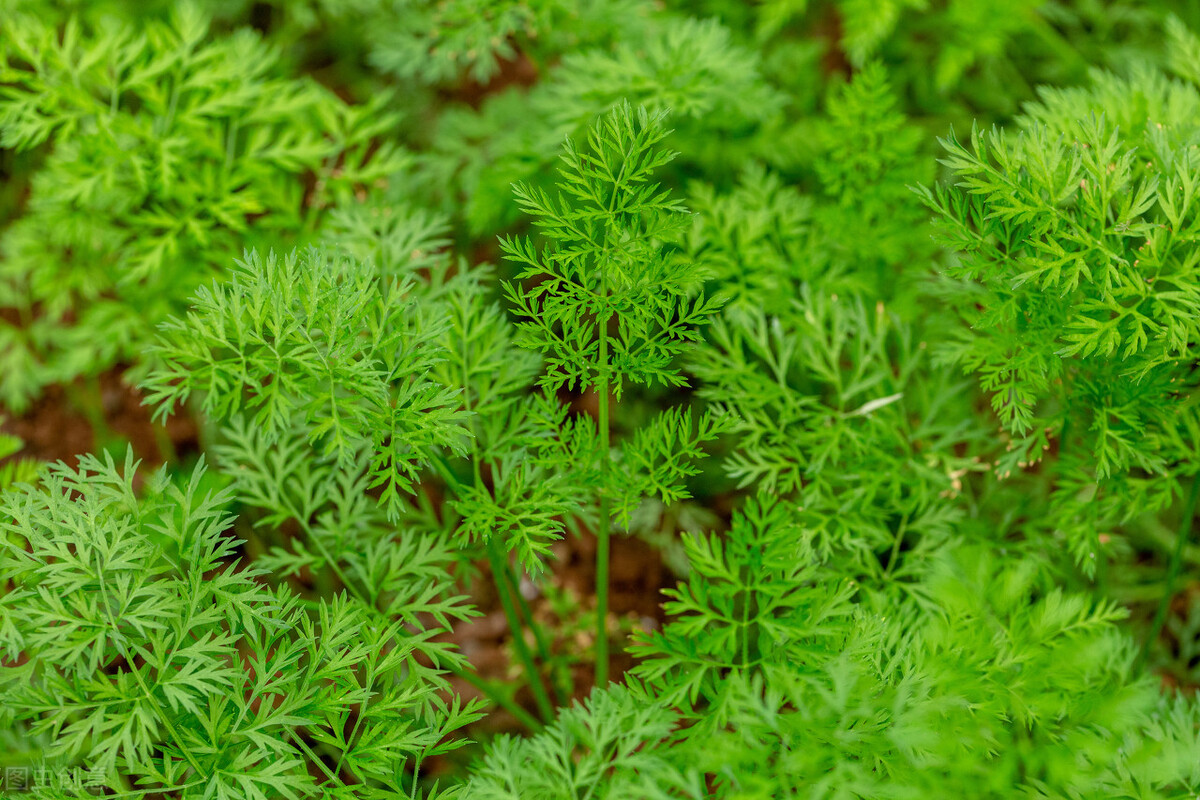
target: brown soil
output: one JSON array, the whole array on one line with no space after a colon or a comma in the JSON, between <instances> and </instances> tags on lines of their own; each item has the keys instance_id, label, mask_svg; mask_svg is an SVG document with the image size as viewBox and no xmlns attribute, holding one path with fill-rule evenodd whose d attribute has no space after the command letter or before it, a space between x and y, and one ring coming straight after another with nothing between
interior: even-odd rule
<instances>
[{"instance_id":1,"label":"brown soil","mask_svg":"<svg viewBox=\"0 0 1200 800\"><path fill-rule=\"evenodd\" d=\"M142 395L123 381L123 368L116 368L99 376L99 403L108 432L106 444L127 442L145 465L158 465L169 459L171 454L161 452L160 442L169 442L177 457L198 451L197 427L193 419L179 412L168 419L164 428L151 422L152 408L142 405ZM3 415L8 417L1 429L24 440L25 446L18 456L50 462L62 461L74 466L79 455L91 452L98 446L97 438L87 415L72 401L62 386L49 388L30 410L20 416ZM78 396L91 391L79 382L73 389Z\"/></svg>"},{"instance_id":2,"label":"brown soil","mask_svg":"<svg viewBox=\"0 0 1200 800\"><path fill-rule=\"evenodd\" d=\"M497 61L498 71L485 85L468 78L443 95L451 101L464 103L476 109L480 107L486 98L513 86L522 87L529 87L535 84L540 76L537 66L523 51L518 51L512 59L501 59Z\"/></svg>"},{"instance_id":3,"label":"brown soil","mask_svg":"<svg viewBox=\"0 0 1200 800\"><path fill-rule=\"evenodd\" d=\"M674 584L674 578L656 550L637 538L615 535L611 542L609 614L611 680L616 680L635 663L626 651L629 629L651 630L660 627L664 620L661 590ZM517 677L520 665L510 658L511 635L490 574L485 571L471 588L471 598L483 615L457 627L447 639L455 643L486 680L499 680ZM572 669L572 701L586 698L595 682L591 663L594 638L590 623L581 628L582 619L561 619L546 595L539 593L529 603L533 615L547 635L555 637L550 648L556 656L568 653L581 659ZM591 533L566 539L555 548L555 558L549 565L549 585L577 601L579 611L590 616L595 610L595 538ZM490 731L520 731L520 723L508 713L499 709L482 724ZM527 687L518 692L517 702L532 714L538 715L533 698ZM465 699L481 695L465 681L453 680L457 693ZM526 629L526 640L532 652L536 647L533 635Z\"/></svg>"}]
</instances>

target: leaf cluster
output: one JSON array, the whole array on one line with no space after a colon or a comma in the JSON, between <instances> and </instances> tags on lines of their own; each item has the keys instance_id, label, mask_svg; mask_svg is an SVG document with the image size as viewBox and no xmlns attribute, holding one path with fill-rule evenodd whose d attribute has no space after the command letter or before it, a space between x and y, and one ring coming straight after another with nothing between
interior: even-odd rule
<instances>
[{"instance_id":1,"label":"leaf cluster","mask_svg":"<svg viewBox=\"0 0 1200 800\"><path fill-rule=\"evenodd\" d=\"M31 14L7 18L0 54L0 145L39 160L24 213L0 236L0 307L12 310L21 324L0 324L0 342L12 379L4 382L3 402L20 411L48 384L67 381L135 357L152 338L156 323L179 311L195 286L223 272L231 257L255 242L307 235L324 206L396 171L405 158L392 142L375 149L373 136L395 124L380 102L353 108L313 81L284 77L278 52L249 30L213 40L207 17L193 4L178 4L167 21L135 26L107 18L98 22L72 17L61 29Z\"/></svg>"},{"instance_id":2,"label":"leaf cluster","mask_svg":"<svg viewBox=\"0 0 1200 800\"><path fill-rule=\"evenodd\" d=\"M1200 486L1198 211L1200 44L1187 10L1168 3L862 0L509 0L0 1L0 401L35 438L79 411L94 428L99 453L48 466L13 460L22 443L0 435L0 642L0 766L35 766L37 796L330 798L1133 798L1183 800L1200 792L1200 705L1184 690L1196 684L1193 526ZM117 367L143 396L156 425L185 414L199 430L153 472L135 461L150 432L124 418L105 432L108 397L92 379Z\"/></svg>"},{"instance_id":3,"label":"leaf cluster","mask_svg":"<svg viewBox=\"0 0 1200 800\"><path fill-rule=\"evenodd\" d=\"M3 540L0 575L14 587L3 596L2 640L6 663L0 673L4 720L48 741L42 755L50 767L82 758L111 785L189 795L299 798L316 790L308 764L322 765L330 779L347 787L404 789L406 769L461 743L447 736L479 715L476 705L444 700L445 679L417 656L437 655L425 640L466 613L452 601L433 623L423 624L424 597L396 601L388 624L342 595L307 603L285 586L268 587L262 567L236 563L229 490L213 491L202 463L180 484L157 472L141 493L134 488L136 465L130 452L122 464L85 456L77 469L58 464L43 475L41 488L14 489L0 500ZM445 592L444 571L431 592Z\"/></svg>"}]
</instances>

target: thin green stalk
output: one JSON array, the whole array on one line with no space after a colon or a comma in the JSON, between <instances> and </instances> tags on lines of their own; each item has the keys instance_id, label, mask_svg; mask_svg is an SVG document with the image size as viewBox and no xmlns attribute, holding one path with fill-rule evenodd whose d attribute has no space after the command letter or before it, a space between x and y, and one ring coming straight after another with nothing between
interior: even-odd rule
<instances>
[{"instance_id":1,"label":"thin green stalk","mask_svg":"<svg viewBox=\"0 0 1200 800\"><path fill-rule=\"evenodd\" d=\"M514 602L514 597L525 605L503 552L493 537L487 543L487 554L496 590L500 599L516 650L525 670L530 687L543 719L550 722L555 716L554 707L543 684L542 677L524 639L524 625ZM481 487L483 482L477 448L472 459L475 487ZM542 643L540 631L527 607L524 608L541 651ZM543 660L548 660L548 655L543 649Z\"/></svg>"},{"instance_id":2,"label":"thin green stalk","mask_svg":"<svg viewBox=\"0 0 1200 800\"><path fill-rule=\"evenodd\" d=\"M432 463L436 471L457 495L461 496L462 490L462 481L455 473L444 455L437 453Z\"/></svg>"},{"instance_id":3,"label":"thin green stalk","mask_svg":"<svg viewBox=\"0 0 1200 800\"><path fill-rule=\"evenodd\" d=\"M548 664L552 658L550 643L546 638L542 626L536 623L532 610L525 598L522 594L513 570L509 569L505 575L510 584L510 589L517 602L521 618L528 621L529 626L534 635L537 649L537 657ZM566 705L569 701L570 692L565 692L555 683L547 678L547 680L558 699L560 705Z\"/></svg>"},{"instance_id":4,"label":"thin green stalk","mask_svg":"<svg viewBox=\"0 0 1200 800\"><path fill-rule=\"evenodd\" d=\"M466 681L480 691L488 700L508 711L531 730L535 732L542 728L542 724L513 701L496 692L487 682L467 670L459 669L451 664L445 667L452 674ZM352 584L318 536L314 536L308 521L297 516L308 540L317 546L320 553L341 581L346 590L374 613L380 613L376 607L353 582ZM435 459L435 464L440 463Z\"/></svg>"},{"instance_id":5,"label":"thin green stalk","mask_svg":"<svg viewBox=\"0 0 1200 800\"><path fill-rule=\"evenodd\" d=\"M1160 634L1165 622L1171 599L1174 593L1174 586L1179 574L1186 541L1191 531L1198 495L1200 491L1200 471L1193 478L1185 504L1179 530L1169 564L1164 591L1160 598L1153 621L1143 644L1137 665L1137 671L1141 671L1147 663L1151 646Z\"/></svg>"},{"instance_id":6,"label":"thin green stalk","mask_svg":"<svg viewBox=\"0 0 1200 800\"><path fill-rule=\"evenodd\" d=\"M891 577L896 565L909 521L909 516L906 512L902 518L895 535L888 563L883 575L885 580Z\"/></svg>"},{"instance_id":7,"label":"thin green stalk","mask_svg":"<svg viewBox=\"0 0 1200 800\"><path fill-rule=\"evenodd\" d=\"M319 597L331 597L334 593L333 572L326 570L316 570L314 577L314 588ZM342 577L343 583L345 583L344 577Z\"/></svg>"},{"instance_id":8,"label":"thin green stalk","mask_svg":"<svg viewBox=\"0 0 1200 800\"><path fill-rule=\"evenodd\" d=\"M165 424L152 423L151 427L159 454L161 460L166 463L170 464L174 464L178 463L178 455L173 442L166 428Z\"/></svg>"},{"instance_id":9,"label":"thin green stalk","mask_svg":"<svg viewBox=\"0 0 1200 800\"><path fill-rule=\"evenodd\" d=\"M341 780L309 746L296 731L295 729L290 729L290 737L297 746L301 749L311 762L318 766L328 779L333 783L345 786L345 782Z\"/></svg>"},{"instance_id":10,"label":"thin green stalk","mask_svg":"<svg viewBox=\"0 0 1200 800\"><path fill-rule=\"evenodd\" d=\"M514 701L497 692L490 683L475 673L465 670L453 673L475 688L491 701L511 714L529 730L534 733L541 731L545 725Z\"/></svg>"},{"instance_id":11,"label":"thin green stalk","mask_svg":"<svg viewBox=\"0 0 1200 800\"><path fill-rule=\"evenodd\" d=\"M524 640L522 627L505 585L504 574L506 570L502 555L496 551L493 542L488 540L487 554L504 611L519 655L528 676L529 683L540 711L546 720L554 719L554 710ZM444 456L438 453L433 462L436 470L457 494L461 496L463 489L462 483ZM532 730L540 730L541 726L533 716L521 709L522 717L518 717L528 726L527 720L533 721ZM515 703L503 706L516 716L514 709L520 709ZM476 464L476 480L481 479ZM498 703L498 699L489 694L489 698Z\"/></svg>"},{"instance_id":12,"label":"thin green stalk","mask_svg":"<svg viewBox=\"0 0 1200 800\"><path fill-rule=\"evenodd\" d=\"M337 775L341 774L347 755L353 751L363 720L367 717L370 698L361 703L349 736L345 739L346 745L339 755L333 772ZM375 677L375 663L371 662L368 667L366 678L363 683L364 688L374 686Z\"/></svg>"},{"instance_id":13,"label":"thin green stalk","mask_svg":"<svg viewBox=\"0 0 1200 800\"><path fill-rule=\"evenodd\" d=\"M110 443L114 438L113 434L106 421L103 408L102 392L98 376L88 376L84 381L84 388L80 389L72 383L65 384L65 388L68 399L75 408L83 414L92 430L95 443L98 448Z\"/></svg>"},{"instance_id":14,"label":"thin green stalk","mask_svg":"<svg viewBox=\"0 0 1200 800\"><path fill-rule=\"evenodd\" d=\"M127 665L130 672L146 700L152 705L159 720L164 726L186 760L198 776L204 775L204 771L184 742L183 738L176 729L169 715L165 714L158 700L146 684L140 671L136 665L134 657L125 643L116 637L117 646ZM100 593L101 605L108 619L108 623L114 634L119 628L109 605L103 567L99 562L100 556L96 555L98 560L96 573L100 579Z\"/></svg>"},{"instance_id":15,"label":"thin green stalk","mask_svg":"<svg viewBox=\"0 0 1200 800\"><path fill-rule=\"evenodd\" d=\"M504 607L511 634L524 664L530 685L543 717L548 721L553 719L554 711L542 682L541 675L525 644L522 617L513 610L513 598L519 603L535 637L542 660L549 664L549 649L544 642L542 632L521 595L507 560L502 552L489 541L488 554L497 591ZM483 488L479 439L475 430L470 383L470 350L464 339L462 356L464 397L464 407L468 414L468 424L472 437L472 464L474 487Z\"/></svg>"},{"instance_id":16,"label":"thin green stalk","mask_svg":"<svg viewBox=\"0 0 1200 800\"><path fill-rule=\"evenodd\" d=\"M140 670L136 668L133 655L128 649L124 643L119 643L118 646L129 667L129 671L133 676L144 696L152 705L159 720L165 727L171 739L175 741L185 759L195 771L197 775L204 775L204 771L186 745L182 737L175 727L169 715L163 712L162 706L146 684ZM112 624L115 631L116 626L115 620Z\"/></svg>"},{"instance_id":17,"label":"thin green stalk","mask_svg":"<svg viewBox=\"0 0 1200 800\"><path fill-rule=\"evenodd\" d=\"M746 667L750 662L749 649L750 627L750 592L746 591L741 599L742 610L741 629L740 633L741 643L742 661L741 666Z\"/></svg>"},{"instance_id":18,"label":"thin green stalk","mask_svg":"<svg viewBox=\"0 0 1200 800\"><path fill-rule=\"evenodd\" d=\"M610 462L609 452L610 444L609 419L609 389L606 368L608 357L607 337L602 322L599 357L602 368L598 386L599 404L598 424L600 437L601 476L600 515L597 534L596 579L597 612L595 685L602 687L608 683L608 670L609 646L607 629L609 565L610 555L610 511L607 491Z\"/></svg>"},{"instance_id":19,"label":"thin green stalk","mask_svg":"<svg viewBox=\"0 0 1200 800\"><path fill-rule=\"evenodd\" d=\"M489 538L487 545L487 554L501 603L513 637L514 648L525 669L529 685L540 712L545 720L553 720L555 711L554 707L547 693L523 635L523 628L504 576L508 569L508 565L494 538Z\"/></svg>"},{"instance_id":20,"label":"thin green stalk","mask_svg":"<svg viewBox=\"0 0 1200 800\"><path fill-rule=\"evenodd\" d=\"M124 776L118 775L116 777L122 784L120 790L112 794L102 795L114 800L123 800L123 798L143 798L150 794L161 795L173 794L177 792L182 792L190 788L199 786L209 783L209 778L205 776L199 776L194 780L174 786L162 786L136 790L128 788L127 782ZM107 787L111 790L117 787Z\"/></svg>"},{"instance_id":21,"label":"thin green stalk","mask_svg":"<svg viewBox=\"0 0 1200 800\"><path fill-rule=\"evenodd\" d=\"M373 611L377 611L373 601L366 597L357 586L353 584L332 555L319 536L316 536L310 523L299 512L293 512L294 517L298 520L309 542L317 547L319 553L326 563L341 582L346 590ZM331 591L332 587L324 588L319 574L317 579L319 591Z\"/></svg>"}]
</instances>

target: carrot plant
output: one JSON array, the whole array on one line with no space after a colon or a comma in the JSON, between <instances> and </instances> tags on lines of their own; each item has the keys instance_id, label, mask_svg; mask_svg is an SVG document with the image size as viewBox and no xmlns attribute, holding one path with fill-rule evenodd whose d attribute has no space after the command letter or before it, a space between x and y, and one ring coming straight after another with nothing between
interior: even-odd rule
<instances>
[{"instance_id":1,"label":"carrot plant","mask_svg":"<svg viewBox=\"0 0 1200 800\"><path fill-rule=\"evenodd\" d=\"M1198 415L1200 19L1175 3L862 2L333 0L0 1L0 693L0 789L9 797L442 798L1194 798L1200 789ZM79 427L94 435L95 453L74 452ZM113 386L144 404L143 417L125 409Z\"/></svg>"}]
</instances>

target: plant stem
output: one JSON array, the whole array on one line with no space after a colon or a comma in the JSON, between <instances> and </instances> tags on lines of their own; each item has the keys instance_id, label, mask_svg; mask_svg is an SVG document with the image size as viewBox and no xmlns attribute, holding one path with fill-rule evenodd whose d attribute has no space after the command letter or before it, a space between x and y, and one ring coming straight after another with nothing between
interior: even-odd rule
<instances>
[{"instance_id":1,"label":"plant stem","mask_svg":"<svg viewBox=\"0 0 1200 800\"><path fill-rule=\"evenodd\" d=\"M451 664L445 667L451 674L464 680L477 689L494 704L508 711L532 731L536 732L542 728L542 724L534 717L513 701L496 692L487 682L467 669L460 669ZM374 614L382 615L374 603L367 598L360 588L351 582L318 536L314 535L311 525L297 515L296 517L304 530L307 539L316 545L321 555L327 562L341 581L346 591L357 599ZM443 467L448 471L448 467L440 457L433 462Z\"/></svg>"},{"instance_id":2,"label":"plant stem","mask_svg":"<svg viewBox=\"0 0 1200 800\"><path fill-rule=\"evenodd\" d=\"M1191 529L1200 487L1200 471L1193 478L1185 504L1179 530L1169 564L1164 592L1161 596L1149 631L1143 644L1137 665L1137 671L1141 671L1147 663L1151 646L1160 634L1165 622L1177 578L1181 567L1184 548Z\"/></svg>"},{"instance_id":3,"label":"plant stem","mask_svg":"<svg viewBox=\"0 0 1200 800\"><path fill-rule=\"evenodd\" d=\"M506 574L506 578L510 581L510 590L517 602L521 618L528 621L529 626L534 635L537 648L537 656L548 665L552 659L550 643L546 639L542 627L536 623L533 613L528 603L522 594L513 570L509 569ZM568 705L570 692L564 692L552 679L546 678L548 683L558 699L560 705Z\"/></svg>"},{"instance_id":4,"label":"plant stem","mask_svg":"<svg viewBox=\"0 0 1200 800\"><path fill-rule=\"evenodd\" d=\"M523 635L524 630L509 589L509 581L505 579L508 572L508 565L498 544L494 538L489 538L487 544L487 553L499 597L513 637L514 648L525 669L529 685L540 712L545 720L552 720L554 716L554 707L542 682L541 678Z\"/></svg>"},{"instance_id":5,"label":"plant stem","mask_svg":"<svg viewBox=\"0 0 1200 800\"><path fill-rule=\"evenodd\" d=\"M540 629L520 593L505 553L490 536L487 547L492 573L518 654L523 662L531 689L543 718L548 722L554 718L554 710L542 681L542 677L525 643L522 618L515 610L513 597L520 604L538 643L539 652L544 662L549 663L549 649L545 646ZM472 439L472 452L471 459L474 485L478 490L484 487L482 472L482 455L472 407L470 359L471 353L468 342L464 337L462 354L464 407L468 415L467 423ZM457 491L461 494L461 487L456 487Z\"/></svg>"},{"instance_id":6,"label":"plant stem","mask_svg":"<svg viewBox=\"0 0 1200 800\"><path fill-rule=\"evenodd\" d=\"M151 426L160 458L164 462L170 464L174 464L178 462L178 455L173 442L167 430L165 423L152 423Z\"/></svg>"},{"instance_id":7,"label":"plant stem","mask_svg":"<svg viewBox=\"0 0 1200 800\"><path fill-rule=\"evenodd\" d=\"M750 635L749 630L751 597L749 591L741 592L741 628L740 632L742 661L740 666L746 667L750 664L749 647L749 641Z\"/></svg>"},{"instance_id":8,"label":"plant stem","mask_svg":"<svg viewBox=\"0 0 1200 800\"><path fill-rule=\"evenodd\" d=\"M344 786L347 785L329 767L311 748L303 739L295 729L290 730L290 737L293 741L304 753L312 763L319 767L330 782Z\"/></svg>"},{"instance_id":9,"label":"plant stem","mask_svg":"<svg viewBox=\"0 0 1200 800\"><path fill-rule=\"evenodd\" d=\"M335 775L340 775L347 755L354 750L360 728L368 712L369 698L361 703L353 726L349 736L345 741L347 746L341 751L333 771ZM374 662L368 666L366 679L363 683L364 688L373 686L376 677Z\"/></svg>"},{"instance_id":10,"label":"plant stem","mask_svg":"<svg viewBox=\"0 0 1200 800\"><path fill-rule=\"evenodd\" d=\"M527 674L531 689L539 708L546 721L554 718L554 709L540 680L540 675L524 641L523 629L507 587L506 577L511 580L502 554L490 538L487 545L487 555L495 583L516 648ZM463 496L463 484L442 454L438 453L433 461L436 470L459 497ZM522 716L517 717L533 730L540 730L541 724L533 717L511 701L505 708L516 716L516 709L520 709ZM482 479L477 461L475 467L475 479L477 483ZM499 704L499 699L488 692L488 698ZM481 684L472 684L483 691L485 687ZM534 722L531 727L528 721Z\"/></svg>"},{"instance_id":11,"label":"plant stem","mask_svg":"<svg viewBox=\"0 0 1200 800\"><path fill-rule=\"evenodd\" d=\"M195 757L187 747L184 740L175 727L170 716L164 712L161 704L146 683L127 644L119 638L119 627L110 608L104 576L103 564L98 553L96 574L100 577L100 601L120 653L125 660L129 672L133 677L144 697L153 707L156 715L178 747L180 752L198 776L207 777Z\"/></svg>"},{"instance_id":12,"label":"plant stem","mask_svg":"<svg viewBox=\"0 0 1200 800\"><path fill-rule=\"evenodd\" d=\"M597 615L595 685L602 687L608 683L609 649L607 626L608 602L608 583L610 552L610 515L608 491L610 459L609 402L609 389L607 371L607 336L602 322L600 340L600 360L602 372L598 384L599 405L598 424L600 440L601 475L600 514L597 534L596 577Z\"/></svg>"},{"instance_id":13,"label":"plant stem","mask_svg":"<svg viewBox=\"0 0 1200 800\"><path fill-rule=\"evenodd\" d=\"M469 670L459 672L451 670L456 675L475 688L491 701L511 714L529 730L535 733L541 731L544 726L539 720L514 701L497 692L485 679Z\"/></svg>"},{"instance_id":14,"label":"plant stem","mask_svg":"<svg viewBox=\"0 0 1200 800\"><path fill-rule=\"evenodd\" d=\"M153 707L159 721L163 723L171 739L175 742L184 758L190 765L198 776L205 776L204 772L192 753L187 747L182 737L175 727L170 716L163 711L162 706L146 684L140 671L137 667L133 655L124 643L119 643L118 647L143 695ZM116 632L117 626L110 614L110 623Z\"/></svg>"},{"instance_id":15,"label":"plant stem","mask_svg":"<svg viewBox=\"0 0 1200 800\"><path fill-rule=\"evenodd\" d=\"M98 376L93 375L83 379L84 387L81 389L71 382L64 385L68 400L86 419L92 431L96 448L102 448L111 444L114 437L106 421L103 406L102 392Z\"/></svg>"},{"instance_id":16,"label":"plant stem","mask_svg":"<svg viewBox=\"0 0 1200 800\"><path fill-rule=\"evenodd\" d=\"M888 563L883 575L884 579L891 577L899 557L900 549L906 533L907 526L909 522L909 514L905 513L902 518L895 535Z\"/></svg>"}]
</instances>

